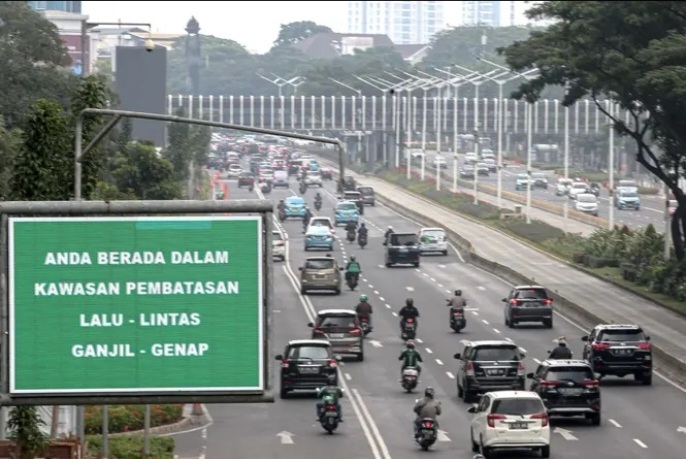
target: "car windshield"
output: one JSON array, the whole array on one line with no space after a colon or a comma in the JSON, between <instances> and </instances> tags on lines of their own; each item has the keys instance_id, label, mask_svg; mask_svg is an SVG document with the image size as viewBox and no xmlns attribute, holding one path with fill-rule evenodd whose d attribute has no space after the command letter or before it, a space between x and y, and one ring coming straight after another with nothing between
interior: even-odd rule
<instances>
[{"instance_id":1,"label":"car windshield","mask_svg":"<svg viewBox=\"0 0 686 459\"><path fill-rule=\"evenodd\" d=\"M637 187L637 183L635 181L629 180L620 180L618 186L621 187Z\"/></svg>"},{"instance_id":2,"label":"car windshield","mask_svg":"<svg viewBox=\"0 0 686 459\"><path fill-rule=\"evenodd\" d=\"M520 353L516 347L508 346L494 346L488 347L484 346L476 349L476 353L472 359L478 361L516 361L520 360Z\"/></svg>"},{"instance_id":3,"label":"car windshield","mask_svg":"<svg viewBox=\"0 0 686 459\"><path fill-rule=\"evenodd\" d=\"M424 230L426 231L422 231L421 236L424 237L441 240L445 238L445 232L441 230Z\"/></svg>"},{"instance_id":4,"label":"car windshield","mask_svg":"<svg viewBox=\"0 0 686 459\"><path fill-rule=\"evenodd\" d=\"M412 234L403 235L401 234L393 234L391 240L391 245L396 246L409 246L417 244L417 236Z\"/></svg>"},{"instance_id":5,"label":"car windshield","mask_svg":"<svg viewBox=\"0 0 686 459\"><path fill-rule=\"evenodd\" d=\"M542 403L539 399L527 398L513 398L511 399L497 399L493 401L493 405L491 411L492 414L516 415L529 415L544 412L545 409Z\"/></svg>"},{"instance_id":6,"label":"car windshield","mask_svg":"<svg viewBox=\"0 0 686 459\"><path fill-rule=\"evenodd\" d=\"M545 289L537 288L531 288L529 289L523 289L517 290L515 297L519 299L534 299L539 300L549 298Z\"/></svg>"},{"instance_id":7,"label":"car windshield","mask_svg":"<svg viewBox=\"0 0 686 459\"><path fill-rule=\"evenodd\" d=\"M599 341L606 342L640 342L645 341L645 336L642 330L615 330L607 329L603 330L600 336Z\"/></svg>"},{"instance_id":8,"label":"car windshield","mask_svg":"<svg viewBox=\"0 0 686 459\"><path fill-rule=\"evenodd\" d=\"M593 195L587 194L583 194L577 197L579 202L592 203L593 203L597 202L597 198Z\"/></svg>"},{"instance_id":9,"label":"car windshield","mask_svg":"<svg viewBox=\"0 0 686 459\"><path fill-rule=\"evenodd\" d=\"M291 347L287 358L295 360L301 359L314 360L325 360L329 358L330 354L329 349L325 347L321 346L298 346L294 347Z\"/></svg>"},{"instance_id":10,"label":"car windshield","mask_svg":"<svg viewBox=\"0 0 686 459\"><path fill-rule=\"evenodd\" d=\"M621 195L622 198L637 198L638 196L638 194L634 192L622 192Z\"/></svg>"},{"instance_id":11,"label":"car windshield","mask_svg":"<svg viewBox=\"0 0 686 459\"><path fill-rule=\"evenodd\" d=\"M334 316L328 315L321 318L320 319L319 327L324 328L345 328L352 329L357 327L356 320L356 316L352 315L346 315Z\"/></svg>"},{"instance_id":12,"label":"car windshield","mask_svg":"<svg viewBox=\"0 0 686 459\"><path fill-rule=\"evenodd\" d=\"M363 195L373 195L374 193L374 192L373 188L367 187L362 187L357 190Z\"/></svg>"},{"instance_id":13,"label":"car windshield","mask_svg":"<svg viewBox=\"0 0 686 459\"><path fill-rule=\"evenodd\" d=\"M289 198L291 199L286 199L285 204L289 206L303 206L304 204L304 200L301 198Z\"/></svg>"},{"instance_id":14,"label":"car windshield","mask_svg":"<svg viewBox=\"0 0 686 459\"><path fill-rule=\"evenodd\" d=\"M594 376L592 371L590 368L582 367L560 367L551 369L548 371L545 379L551 381L568 381L581 382L585 380L594 380Z\"/></svg>"},{"instance_id":15,"label":"car windshield","mask_svg":"<svg viewBox=\"0 0 686 459\"><path fill-rule=\"evenodd\" d=\"M345 202L347 203L342 203L338 204L337 209L340 210L349 211L358 209L357 208L357 206L353 203Z\"/></svg>"},{"instance_id":16,"label":"car windshield","mask_svg":"<svg viewBox=\"0 0 686 459\"><path fill-rule=\"evenodd\" d=\"M490 158L486 158L482 161L486 164L495 164L495 159Z\"/></svg>"},{"instance_id":17,"label":"car windshield","mask_svg":"<svg viewBox=\"0 0 686 459\"><path fill-rule=\"evenodd\" d=\"M240 165L235 164L231 164L230 167L230 169L236 170L240 170L241 169Z\"/></svg>"},{"instance_id":18,"label":"car windshield","mask_svg":"<svg viewBox=\"0 0 686 459\"><path fill-rule=\"evenodd\" d=\"M305 268L309 270L323 270L332 269L335 267L333 259L311 259L306 261Z\"/></svg>"}]
</instances>

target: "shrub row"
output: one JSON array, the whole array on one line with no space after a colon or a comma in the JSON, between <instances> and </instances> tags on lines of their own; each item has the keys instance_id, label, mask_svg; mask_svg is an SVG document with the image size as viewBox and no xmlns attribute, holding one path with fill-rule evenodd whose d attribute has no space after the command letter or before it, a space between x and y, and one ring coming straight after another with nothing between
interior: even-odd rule
<instances>
[{"instance_id":1,"label":"shrub row","mask_svg":"<svg viewBox=\"0 0 686 459\"><path fill-rule=\"evenodd\" d=\"M141 430L144 428L144 405L110 405L108 415L110 433L118 433ZM165 404L163 405L151 405L151 413L150 420L151 427L155 427L172 424L183 420L183 404ZM85 409L85 431L87 435L102 434L102 429L103 415L101 406L87 406Z\"/></svg>"},{"instance_id":2,"label":"shrub row","mask_svg":"<svg viewBox=\"0 0 686 459\"><path fill-rule=\"evenodd\" d=\"M404 170L394 170L378 175L384 179L422 195L460 213L477 219L537 245L558 256L590 268L601 268L605 267L620 268L625 279L638 285L648 287L652 292L664 294L679 301L686 301L686 262L679 262L672 258L667 261L663 258L664 236L656 231L651 224L643 230L631 230L625 227L608 230L599 229L587 237L567 233L542 221L534 220L529 224L519 218L503 219L503 210L491 204L483 202L474 204L472 195L446 190L435 191L435 181L430 178L421 183L415 173L411 180L407 179Z\"/></svg>"},{"instance_id":3,"label":"shrub row","mask_svg":"<svg viewBox=\"0 0 686 459\"><path fill-rule=\"evenodd\" d=\"M111 458L122 459L173 459L175 446L173 437L150 437L150 456L146 457L144 454L144 438L142 434L122 437L113 437L109 438L109 453ZM86 437L87 447L86 459L96 459L102 457L102 437L97 435L91 435Z\"/></svg>"}]
</instances>

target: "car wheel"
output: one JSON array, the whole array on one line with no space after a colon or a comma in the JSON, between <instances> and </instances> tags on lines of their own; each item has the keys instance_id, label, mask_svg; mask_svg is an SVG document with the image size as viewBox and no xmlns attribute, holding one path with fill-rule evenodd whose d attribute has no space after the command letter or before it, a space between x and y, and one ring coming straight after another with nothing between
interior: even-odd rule
<instances>
[{"instance_id":1,"label":"car wheel","mask_svg":"<svg viewBox=\"0 0 686 459\"><path fill-rule=\"evenodd\" d=\"M470 428L470 437L472 452L478 453L479 451L479 444L474 441L473 434L473 429Z\"/></svg>"},{"instance_id":2,"label":"car wheel","mask_svg":"<svg viewBox=\"0 0 686 459\"><path fill-rule=\"evenodd\" d=\"M505 326L510 327L510 322L506 315L505 317L504 320L504 322Z\"/></svg>"},{"instance_id":3,"label":"car wheel","mask_svg":"<svg viewBox=\"0 0 686 459\"><path fill-rule=\"evenodd\" d=\"M387 263L384 265L388 268L392 267L392 263Z\"/></svg>"},{"instance_id":4,"label":"car wheel","mask_svg":"<svg viewBox=\"0 0 686 459\"><path fill-rule=\"evenodd\" d=\"M464 391L461 386L459 382L457 384L457 397L460 398L464 398Z\"/></svg>"},{"instance_id":5,"label":"car wheel","mask_svg":"<svg viewBox=\"0 0 686 459\"><path fill-rule=\"evenodd\" d=\"M340 288L336 288L334 291L335 296L336 295L340 295L341 293L341 292Z\"/></svg>"},{"instance_id":6,"label":"car wheel","mask_svg":"<svg viewBox=\"0 0 686 459\"><path fill-rule=\"evenodd\" d=\"M307 245L304 246L304 250L305 252L309 251L309 249Z\"/></svg>"},{"instance_id":7,"label":"car wheel","mask_svg":"<svg viewBox=\"0 0 686 459\"><path fill-rule=\"evenodd\" d=\"M596 426L600 426L601 424L601 414L599 413L594 413L587 415L587 417L588 421L589 419L591 425Z\"/></svg>"},{"instance_id":8,"label":"car wheel","mask_svg":"<svg viewBox=\"0 0 686 459\"><path fill-rule=\"evenodd\" d=\"M300 291L301 295L305 295L307 294L307 290L303 287L301 287Z\"/></svg>"},{"instance_id":9,"label":"car wheel","mask_svg":"<svg viewBox=\"0 0 686 459\"><path fill-rule=\"evenodd\" d=\"M636 381L640 381L643 385L648 385L646 386L652 385L652 373L638 373L634 375Z\"/></svg>"},{"instance_id":10,"label":"car wheel","mask_svg":"<svg viewBox=\"0 0 686 459\"><path fill-rule=\"evenodd\" d=\"M483 438L480 438L480 452L486 459L490 459L492 456L492 449L484 446L483 443Z\"/></svg>"},{"instance_id":11,"label":"car wheel","mask_svg":"<svg viewBox=\"0 0 686 459\"><path fill-rule=\"evenodd\" d=\"M364 352L362 352L358 354L357 353L356 360L359 362L363 362L364 360Z\"/></svg>"},{"instance_id":12,"label":"car wheel","mask_svg":"<svg viewBox=\"0 0 686 459\"><path fill-rule=\"evenodd\" d=\"M546 328L551 329L553 328L553 319L551 318L552 319L547 319L543 320L543 323Z\"/></svg>"},{"instance_id":13,"label":"car wheel","mask_svg":"<svg viewBox=\"0 0 686 459\"><path fill-rule=\"evenodd\" d=\"M546 458L546 459L550 457L550 446L545 446L540 449L541 455L542 458Z\"/></svg>"},{"instance_id":14,"label":"car wheel","mask_svg":"<svg viewBox=\"0 0 686 459\"><path fill-rule=\"evenodd\" d=\"M469 386L463 388L463 399L464 403L470 404L474 402L474 399L477 397L470 390Z\"/></svg>"},{"instance_id":15,"label":"car wheel","mask_svg":"<svg viewBox=\"0 0 686 459\"><path fill-rule=\"evenodd\" d=\"M285 399L289 398L289 392L287 389L281 388L280 391L280 397L281 399Z\"/></svg>"},{"instance_id":16,"label":"car wheel","mask_svg":"<svg viewBox=\"0 0 686 459\"><path fill-rule=\"evenodd\" d=\"M449 255L448 254L448 250L445 250L441 253L445 256Z\"/></svg>"},{"instance_id":17,"label":"car wheel","mask_svg":"<svg viewBox=\"0 0 686 459\"><path fill-rule=\"evenodd\" d=\"M636 207L635 210L638 211L640 210L640 207Z\"/></svg>"}]
</instances>

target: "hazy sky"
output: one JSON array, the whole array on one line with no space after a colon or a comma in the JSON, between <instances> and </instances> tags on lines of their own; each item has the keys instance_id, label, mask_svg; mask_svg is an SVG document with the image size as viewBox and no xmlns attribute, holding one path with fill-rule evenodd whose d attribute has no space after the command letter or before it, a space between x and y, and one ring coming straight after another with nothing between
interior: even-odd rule
<instances>
[{"instance_id":1,"label":"hazy sky","mask_svg":"<svg viewBox=\"0 0 686 459\"><path fill-rule=\"evenodd\" d=\"M347 26L347 1L165 1L83 1L83 13L89 15L89 20L96 22L134 22L151 23L154 32L167 33L182 33L190 16L195 16L201 26L201 33L235 40L245 46L252 52L267 52L278 33L281 24L302 20L310 20L329 27L335 31L344 32ZM446 23L457 24L460 20L460 1L447 1L446 6Z\"/></svg>"}]
</instances>

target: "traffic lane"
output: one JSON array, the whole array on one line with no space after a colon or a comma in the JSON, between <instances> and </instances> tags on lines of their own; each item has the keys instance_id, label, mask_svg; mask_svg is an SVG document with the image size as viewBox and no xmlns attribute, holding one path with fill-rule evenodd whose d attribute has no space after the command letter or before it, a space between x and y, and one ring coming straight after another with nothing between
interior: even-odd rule
<instances>
[{"instance_id":1,"label":"traffic lane","mask_svg":"<svg viewBox=\"0 0 686 459\"><path fill-rule=\"evenodd\" d=\"M232 457L273 457L298 459L304 457L314 457L325 450L331 457L346 458L352 453L362 457L370 453L360 424L356 421L349 403L345 398L341 401L344 412L350 413L334 435L327 434L316 421L315 409L316 399L310 393L285 400L278 399L272 404L234 404L214 405L210 409L214 424L207 431L207 459L224 459L230 450ZM282 353L288 340L307 338L308 334L301 322L304 315L298 296L281 265L275 268L275 293L276 303L272 330L274 347L272 354ZM275 386L274 390L278 393L280 364L273 359L271 363Z\"/></svg>"},{"instance_id":2,"label":"traffic lane","mask_svg":"<svg viewBox=\"0 0 686 459\"><path fill-rule=\"evenodd\" d=\"M158 435L162 437L172 437L174 441L174 455L180 458L200 458L206 451L207 428L211 426L211 421L204 426L199 426L184 432L165 434ZM209 404L207 407L209 412Z\"/></svg>"}]
</instances>

